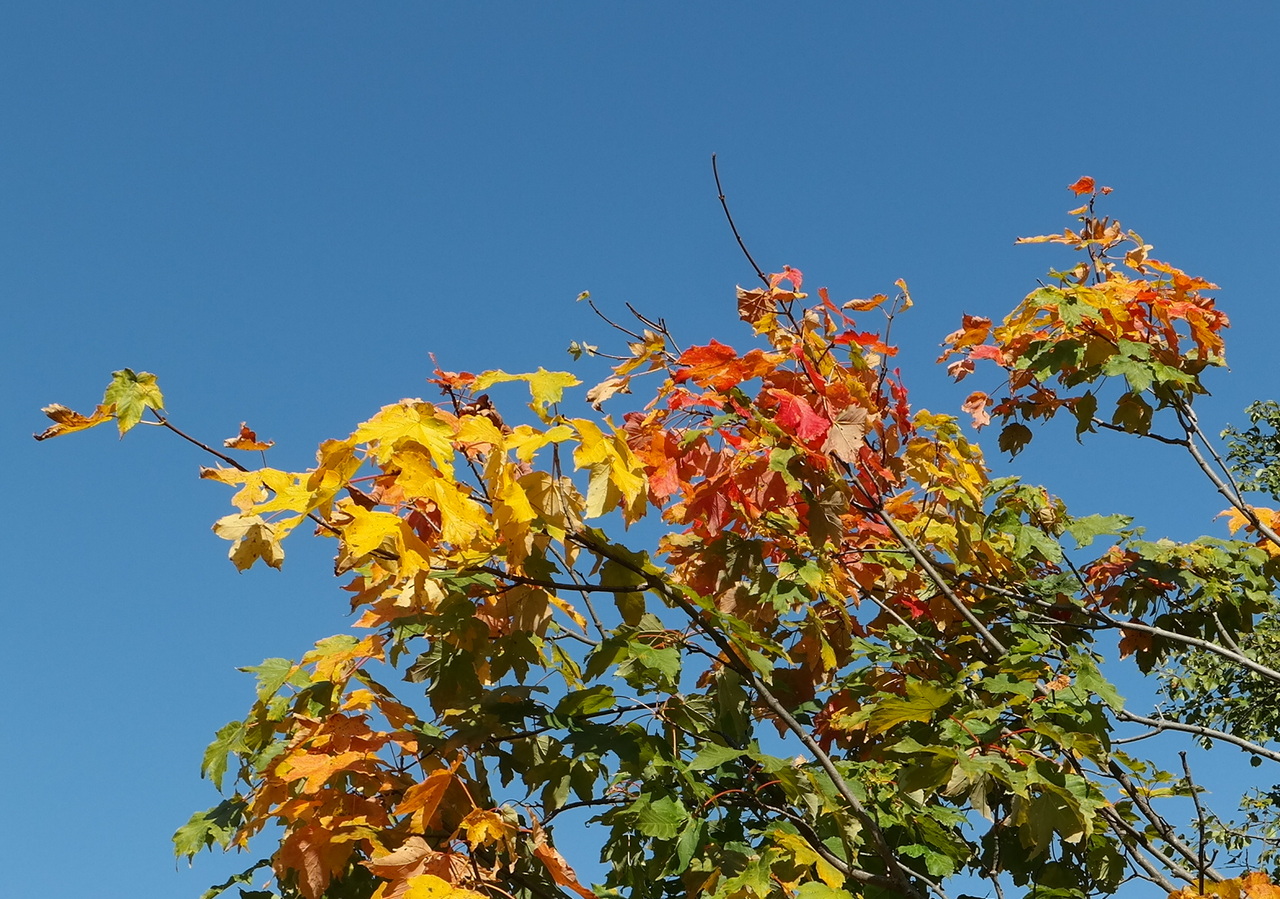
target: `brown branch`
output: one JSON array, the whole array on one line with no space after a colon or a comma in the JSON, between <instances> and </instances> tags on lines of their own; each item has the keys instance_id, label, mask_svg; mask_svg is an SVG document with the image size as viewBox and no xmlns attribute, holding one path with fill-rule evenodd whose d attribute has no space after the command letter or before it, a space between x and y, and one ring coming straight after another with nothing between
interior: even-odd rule
<instances>
[{"instance_id":1,"label":"brown branch","mask_svg":"<svg viewBox=\"0 0 1280 899\"><path fill-rule=\"evenodd\" d=\"M901 545L906 548L948 601L978 633L991 649L1001 656L1009 654L1007 648L982 623L968 606L952 589L948 582L912 540L904 534L892 517L880 507L873 511L890 530Z\"/></svg>"},{"instance_id":2,"label":"brown branch","mask_svg":"<svg viewBox=\"0 0 1280 899\"><path fill-rule=\"evenodd\" d=\"M1167 437L1159 434L1133 431L1093 416L1091 423L1102 428L1124 434L1157 441L1166 444L1186 447L1187 439Z\"/></svg>"},{"instance_id":3,"label":"brown branch","mask_svg":"<svg viewBox=\"0 0 1280 899\"><path fill-rule=\"evenodd\" d=\"M1190 724L1162 718L1152 718L1125 710L1119 710L1114 712L1118 719L1140 724L1158 731L1170 730L1187 733L1235 745L1254 755L1273 761L1280 762L1280 753L1236 735L1210 727Z\"/></svg>"},{"instance_id":4,"label":"brown branch","mask_svg":"<svg viewBox=\"0 0 1280 899\"><path fill-rule=\"evenodd\" d=\"M1205 895L1205 883L1206 863L1205 854L1206 832L1206 820L1199 798L1199 791L1192 778L1187 758L1187 753L1183 751L1179 753L1188 788L1190 790L1197 816L1198 842L1197 868L1199 876L1197 886L1200 895Z\"/></svg>"},{"instance_id":5,"label":"brown branch","mask_svg":"<svg viewBox=\"0 0 1280 899\"><path fill-rule=\"evenodd\" d=\"M740 248L760 279L768 288L769 280L752 256L746 246L736 226L729 210L724 192L721 185L717 164L717 156L714 152L711 157L713 173L719 200L724 211L727 221Z\"/></svg>"},{"instance_id":6,"label":"brown branch","mask_svg":"<svg viewBox=\"0 0 1280 899\"><path fill-rule=\"evenodd\" d=\"M1200 858L1196 852L1179 838L1171 825L1152 808L1144 791L1138 787L1120 767L1118 763L1113 760L1108 763L1108 772L1126 794L1131 798L1135 805L1157 830L1161 838L1167 842L1172 849L1192 864L1198 864ZM1198 876L1202 877L1206 874L1216 882L1224 880L1222 875L1212 868L1198 867ZM1170 870L1189 881L1195 880L1185 870L1171 862Z\"/></svg>"},{"instance_id":7,"label":"brown branch","mask_svg":"<svg viewBox=\"0 0 1280 899\"><path fill-rule=\"evenodd\" d=\"M208 453L218 458L240 471L247 472L248 468L235 459L205 444L174 426L164 415L153 409L153 413L156 417L159 424L177 435Z\"/></svg>"},{"instance_id":8,"label":"brown branch","mask_svg":"<svg viewBox=\"0 0 1280 899\"><path fill-rule=\"evenodd\" d=\"M1193 436L1198 436L1217 458L1189 406L1184 405L1177 410L1188 436L1186 447L1198 466L1223 497L1246 518L1256 531L1275 546L1280 546L1280 535L1261 521L1253 507L1244 501L1237 490L1228 485L1206 460L1195 443Z\"/></svg>"}]
</instances>

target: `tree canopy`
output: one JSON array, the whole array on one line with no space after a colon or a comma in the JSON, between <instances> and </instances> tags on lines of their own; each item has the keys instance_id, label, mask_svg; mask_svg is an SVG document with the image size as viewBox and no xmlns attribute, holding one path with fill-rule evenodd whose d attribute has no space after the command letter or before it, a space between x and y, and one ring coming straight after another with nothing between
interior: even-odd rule
<instances>
[{"instance_id":1,"label":"tree canopy","mask_svg":"<svg viewBox=\"0 0 1280 899\"><path fill-rule=\"evenodd\" d=\"M507 897L947 897L960 887L1039 897L1105 896L1140 878L1170 893L1274 899L1277 787L1248 796L1240 820L1204 804L1188 766L1170 772L1142 755L1146 739L1234 744L1257 765L1277 762L1280 512L1251 503L1246 494L1280 490L1280 409L1262 402L1220 450L1195 413L1206 370L1224 367L1224 315L1209 283L1150 256L1153 247L1096 208L1110 189L1080 178L1071 228L1022 241L1057 243L1073 253L1001 321L966 314L939 359L958 382L982 366L1004 377L1001 391L971 393L961 407L969 421L912 407L890 340L891 323L913 305L906 285L866 299L838 301L789 266L736 293L738 313L752 335L683 348L662 320L640 312L616 325L620 349L572 344L571 353L613 359L611 376L578 396L581 380L568 372L433 372L438 398L396 401L318 449L315 467L294 473L240 462L272 446L247 426L217 448L171 422L155 375L119 370L92 414L49 405L45 439L114 421L121 435L145 423L196 443L215 461L200 476L233 487L232 512L213 524L238 569L284 564L284 540L300 527L335 542L335 573L355 615L352 630L320 641L298 659L272 658L252 667L257 697L245 716L218 729L202 771L225 798L181 827L173 838L180 857L211 848L247 850L262 858L210 893L325 899ZM1232 539L1156 540L1123 514L1074 516L1047 488L991 473L968 427L998 429L998 448L1016 457L1046 420L1065 415L1082 441L1101 429L1179 448L1226 508ZM1131 656L1164 694L1159 713L1128 707L1105 660ZM565 858L598 845L605 882L592 885ZM530 403L498 406L506 381L525 385Z\"/></svg>"}]
</instances>

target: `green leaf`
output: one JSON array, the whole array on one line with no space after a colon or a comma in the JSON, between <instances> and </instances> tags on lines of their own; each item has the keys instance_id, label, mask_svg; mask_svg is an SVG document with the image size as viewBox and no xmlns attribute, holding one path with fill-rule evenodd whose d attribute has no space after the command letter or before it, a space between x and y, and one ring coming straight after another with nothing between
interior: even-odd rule
<instances>
[{"instance_id":1,"label":"green leaf","mask_svg":"<svg viewBox=\"0 0 1280 899\"><path fill-rule=\"evenodd\" d=\"M667 840L674 839L688 819L688 814L682 805L674 798L667 796L662 797L655 801L650 801L647 796L642 796L631 807L636 816L637 830L642 834L658 839Z\"/></svg>"},{"instance_id":2,"label":"green leaf","mask_svg":"<svg viewBox=\"0 0 1280 899\"><path fill-rule=\"evenodd\" d=\"M797 899L852 899L852 894L845 890L831 887L819 881L809 881L799 886L795 894Z\"/></svg>"},{"instance_id":3,"label":"green leaf","mask_svg":"<svg viewBox=\"0 0 1280 899\"><path fill-rule=\"evenodd\" d=\"M745 754L744 750L713 744L707 744L702 747L689 765L689 770L696 771L713 770L728 762L741 757Z\"/></svg>"},{"instance_id":4,"label":"green leaf","mask_svg":"<svg viewBox=\"0 0 1280 899\"><path fill-rule=\"evenodd\" d=\"M1116 535L1124 528L1129 526L1133 521L1132 517L1121 515L1109 515L1105 516L1096 514L1074 519L1066 526L1066 530L1074 539L1078 549L1091 545L1095 538L1101 535Z\"/></svg>"},{"instance_id":5,"label":"green leaf","mask_svg":"<svg viewBox=\"0 0 1280 899\"><path fill-rule=\"evenodd\" d=\"M215 845L226 848L245 819L247 804L239 795L226 799L208 810L193 814L189 821L174 833L173 840L176 855L190 858L206 848L211 848ZM237 881L228 882L221 890Z\"/></svg>"},{"instance_id":6,"label":"green leaf","mask_svg":"<svg viewBox=\"0 0 1280 899\"><path fill-rule=\"evenodd\" d=\"M145 409L164 410L164 401L155 375L147 372L136 373L126 368L113 373L113 379L104 392L103 404L114 404L119 431L122 435L134 427L140 420Z\"/></svg>"},{"instance_id":7,"label":"green leaf","mask_svg":"<svg viewBox=\"0 0 1280 899\"><path fill-rule=\"evenodd\" d=\"M288 678L294 667L294 663L290 660L282 658L270 658L263 661L260 665L244 667L237 669L243 672L255 674L258 684L257 698L261 702L265 702L276 693Z\"/></svg>"},{"instance_id":8,"label":"green leaf","mask_svg":"<svg viewBox=\"0 0 1280 899\"><path fill-rule=\"evenodd\" d=\"M903 698L892 698L881 702L870 715L868 728L872 734L883 733L900 723L908 721L930 721L934 713L953 698L953 691L926 681L910 681L907 685L907 696Z\"/></svg>"},{"instance_id":9,"label":"green leaf","mask_svg":"<svg viewBox=\"0 0 1280 899\"><path fill-rule=\"evenodd\" d=\"M205 750L201 768L202 776L208 777L214 784L217 789L221 790L224 776L226 772L228 755L232 753L247 751L248 748L244 740L245 727L243 721L231 721L217 731L214 739Z\"/></svg>"},{"instance_id":10,"label":"green leaf","mask_svg":"<svg viewBox=\"0 0 1280 899\"><path fill-rule=\"evenodd\" d=\"M616 703L612 687L604 684L569 693L558 702L553 712L554 718L565 719L592 714L612 708Z\"/></svg>"},{"instance_id":11,"label":"green leaf","mask_svg":"<svg viewBox=\"0 0 1280 899\"><path fill-rule=\"evenodd\" d=\"M270 866L271 858L265 858L259 860L245 870L231 877L221 884L212 887L201 895L200 899L213 899L221 894L234 885L252 881L255 872L264 867ZM240 899L275 899L275 895L269 891L246 891L242 887L239 891Z\"/></svg>"},{"instance_id":12,"label":"green leaf","mask_svg":"<svg viewBox=\"0 0 1280 899\"><path fill-rule=\"evenodd\" d=\"M1033 435L1029 428L1019 423L1011 423L1004 427L998 439L999 448L1015 457L1020 453L1031 440Z\"/></svg>"}]
</instances>

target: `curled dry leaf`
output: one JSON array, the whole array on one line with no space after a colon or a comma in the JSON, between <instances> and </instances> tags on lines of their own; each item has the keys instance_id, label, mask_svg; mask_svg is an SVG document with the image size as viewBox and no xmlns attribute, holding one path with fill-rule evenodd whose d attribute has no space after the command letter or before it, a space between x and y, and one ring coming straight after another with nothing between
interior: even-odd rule
<instances>
[{"instance_id":1,"label":"curled dry leaf","mask_svg":"<svg viewBox=\"0 0 1280 899\"><path fill-rule=\"evenodd\" d=\"M226 448L251 451L260 451L268 449L274 445L274 441L263 441L258 438L255 432L248 427L246 422L242 422L239 433L236 437L227 439L222 442Z\"/></svg>"},{"instance_id":2,"label":"curled dry leaf","mask_svg":"<svg viewBox=\"0 0 1280 899\"><path fill-rule=\"evenodd\" d=\"M991 422L990 414L985 410L994 402L988 394L980 391L975 391L969 395L961 409L971 415L974 427L980 429Z\"/></svg>"},{"instance_id":3,"label":"curled dry leaf","mask_svg":"<svg viewBox=\"0 0 1280 899\"><path fill-rule=\"evenodd\" d=\"M55 423L41 433L32 435L38 441L65 434L87 429L114 418L114 404L99 404L91 415L85 416L61 404L52 404L42 408L42 412Z\"/></svg>"}]
</instances>

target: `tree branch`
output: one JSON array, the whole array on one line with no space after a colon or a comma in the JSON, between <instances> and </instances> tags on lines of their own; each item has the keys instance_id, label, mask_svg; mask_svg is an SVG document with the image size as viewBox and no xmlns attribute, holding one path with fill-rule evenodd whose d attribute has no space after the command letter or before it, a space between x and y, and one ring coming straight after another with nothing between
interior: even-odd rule
<instances>
[{"instance_id":1,"label":"tree branch","mask_svg":"<svg viewBox=\"0 0 1280 899\"><path fill-rule=\"evenodd\" d=\"M747 248L735 224L728 207L725 195L721 186L717 163L717 156L714 152L711 157L713 171L718 197L732 232L740 248L760 279L768 288L769 280L762 270L757 264Z\"/></svg>"}]
</instances>

